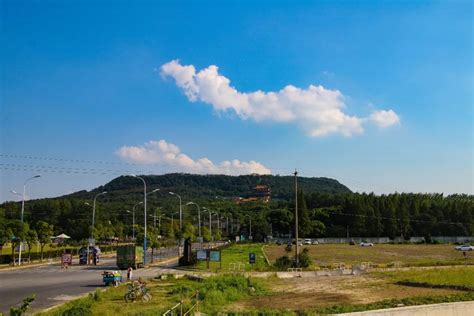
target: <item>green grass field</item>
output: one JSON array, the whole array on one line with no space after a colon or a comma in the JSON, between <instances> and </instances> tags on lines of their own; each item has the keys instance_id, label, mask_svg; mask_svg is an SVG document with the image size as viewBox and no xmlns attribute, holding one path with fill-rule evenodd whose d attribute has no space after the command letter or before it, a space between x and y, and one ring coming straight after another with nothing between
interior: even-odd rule
<instances>
[{"instance_id":1,"label":"green grass field","mask_svg":"<svg viewBox=\"0 0 474 316\"><path fill-rule=\"evenodd\" d=\"M413 269L405 271L397 271L378 273L378 275L388 278L394 282L410 282L440 286L462 286L470 288L474 290L474 266L469 266L465 267L437 268L427 270Z\"/></svg>"},{"instance_id":2,"label":"green grass field","mask_svg":"<svg viewBox=\"0 0 474 316\"><path fill-rule=\"evenodd\" d=\"M462 252L456 251L453 245L442 244L438 245L391 244L377 244L372 247L361 247L357 245L335 244L322 244L302 247L309 249L309 255L314 265L321 267L332 266L338 263L344 263L347 265L359 264L363 262L371 262L375 265L383 267L390 266L390 264L397 261L401 262L403 266L425 266L474 264L474 252L468 253L467 259L464 259ZM265 251L272 263L279 257L285 255L285 246L272 245L265 248Z\"/></svg>"}]
</instances>

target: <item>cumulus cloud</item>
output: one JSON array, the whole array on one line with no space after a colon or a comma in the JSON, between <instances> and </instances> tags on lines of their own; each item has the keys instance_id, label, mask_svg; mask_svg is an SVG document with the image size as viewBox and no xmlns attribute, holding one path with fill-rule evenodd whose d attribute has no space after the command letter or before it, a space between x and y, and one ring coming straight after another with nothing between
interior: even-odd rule
<instances>
[{"instance_id":1,"label":"cumulus cloud","mask_svg":"<svg viewBox=\"0 0 474 316\"><path fill-rule=\"evenodd\" d=\"M180 151L179 147L164 140L152 140L140 146L123 146L116 151L116 154L124 160L137 163L149 164L153 163L162 164L169 167L174 170L185 172L203 174L216 174L237 175L250 174L254 173L259 174L270 174L272 171L260 163L255 161L244 162L236 159L223 161L217 164L206 158L202 158L195 160Z\"/></svg>"},{"instance_id":2,"label":"cumulus cloud","mask_svg":"<svg viewBox=\"0 0 474 316\"><path fill-rule=\"evenodd\" d=\"M259 90L247 93L241 92L232 87L228 78L219 74L217 66L212 65L197 72L193 65L181 65L178 60L173 60L161 66L161 74L165 77L172 77L175 81L177 86L182 89L190 102L200 101L212 105L214 110L218 112L232 111L242 119L252 119L256 121L271 121L285 123L296 123L309 135L313 137L319 137L331 134L341 134L345 136L362 133L364 131L363 126L367 119L345 113L344 95L339 91L327 89L322 86L310 85L306 90L290 85L276 92L271 91L267 92ZM387 127L399 122L392 123L387 119L383 126L378 120L372 119L370 120L382 127ZM395 111L379 111L380 112L390 112L396 116ZM371 115L381 115L375 112Z\"/></svg>"},{"instance_id":3,"label":"cumulus cloud","mask_svg":"<svg viewBox=\"0 0 474 316\"><path fill-rule=\"evenodd\" d=\"M374 111L370 116L370 120L376 124L378 126L382 128L385 128L390 126L395 125L400 123L400 119L399 117L394 111L390 110L386 111L384 110L380 110L378 111Z\"/></svg>"}]
</instances>

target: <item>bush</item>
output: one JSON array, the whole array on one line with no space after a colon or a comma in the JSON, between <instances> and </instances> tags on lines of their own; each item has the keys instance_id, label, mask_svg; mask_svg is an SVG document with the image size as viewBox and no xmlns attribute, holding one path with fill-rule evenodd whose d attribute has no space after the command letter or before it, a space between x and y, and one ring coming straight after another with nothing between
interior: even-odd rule
<instances>
[{"instance_id":1,"label":"bush","mask_svg":"<svg viewBox=\"0 0 474 316\"><path fill-rule=\"evenodd\" d=\"M308 253L308 248L304 248L302 252L299 255L299 267L304 268L306 268L310 266L311 264L311 260Z\"/></svg>"},{"instance_id":2,"label":"bush","mask_svg":"<svg viewBox=\"0 0 474 316\"><path fill-rule=\"evenodd\" d=\"M289 253L290 252L292 251L292 246L293 245L289 244L285 246L285 251Z\"/></svg>"},{"instance_id":3,"label":"bush","mask_svg":"<svg viewBox=\"0 0 474 316\"><path fill-rule=\"evenodd\" d=\"M287 255L280 257L275 261L274 266L279 270L286 270L291 267L293 262L292 261Z\"/></svg>"}]
</instances>

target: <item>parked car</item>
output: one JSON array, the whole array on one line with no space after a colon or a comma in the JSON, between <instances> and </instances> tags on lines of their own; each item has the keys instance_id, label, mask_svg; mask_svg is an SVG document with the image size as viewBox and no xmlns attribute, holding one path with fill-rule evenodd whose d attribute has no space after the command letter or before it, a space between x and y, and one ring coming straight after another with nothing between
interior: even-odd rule
<instances>
[{"instance_id":1,"label":"parked car","mask_svg":"<svg viewBox=\"0 0 474 316\"><path fill-rule=\"evenodd\" d=\"M462 251L470 251L474 250L474 246L468 245L470 244L467 244L463 245L455 247L455 250Z\"/></svg>"},{"instance_id":2,"label":"parked car","mask_svg":"<svg viewBox=\"0 0 474 316\"><path fill-rule=\"evenodd\" d=\"M311 245L312 244L312 240L308 238L306 239L304 239L303 242L304 245Z\"/></svg>"},{"instance_id":3,"label":"parked car","mask_svg":"<svg viewBox=\"0 0 474 316\"><path fill-rule=\"evenodd\" d=\"M313 245L317 245L320 243L316 240L313 240L312 243Z\"/></svg>"},{"instance_id":4,"label":"parked car","mask_svg":"<svg viewBox=\"0 0 474 316\"><path fill-rule=\"evenodd\" d=\"M356 245L356 243L352 238L349 243L351 245Z\"/></svg>"},{"instance_id":5,"label":"parked car","mask_svg":"<svg viewBox=\"0 0 474 316\"><path fill-rule=\"evenodd\" d=\"M363 242L360 243L360 246L365 247L373 247L374 245L375 244L371 243L363 241Z\"/></svg>"}]
</instances>

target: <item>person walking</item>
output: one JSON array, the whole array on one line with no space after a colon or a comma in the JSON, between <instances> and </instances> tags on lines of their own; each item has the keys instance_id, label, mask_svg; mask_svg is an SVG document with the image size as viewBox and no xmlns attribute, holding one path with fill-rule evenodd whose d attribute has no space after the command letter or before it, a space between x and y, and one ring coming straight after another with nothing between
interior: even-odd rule
<instances>
[{"instance_id":1,"label":"person walking","mask_svg":"<svg viewBox=\"0 0 474 316\"><path fill-rule=\"evenodd\" d=\"M127 272L127 281L132 281L133 277L133 268L130 266L129 265Z\"/></svg>"}]
</instances>

